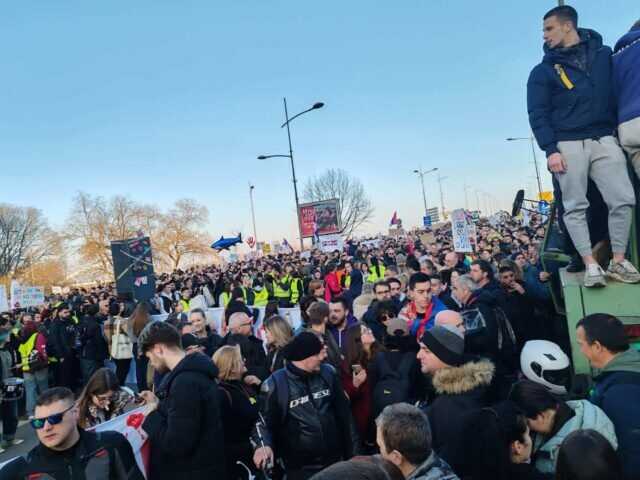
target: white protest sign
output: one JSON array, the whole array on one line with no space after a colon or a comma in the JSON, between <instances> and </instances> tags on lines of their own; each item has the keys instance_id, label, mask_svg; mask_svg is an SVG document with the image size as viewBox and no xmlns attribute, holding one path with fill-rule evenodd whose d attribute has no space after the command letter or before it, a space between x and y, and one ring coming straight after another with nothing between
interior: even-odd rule
<instances>
[{"instance_id":1,"label":"white protest sign","mask_svg":"<svg viewBox=\"0 0 640 480\"><path fill-rule=\"evenodd\" d=\"M321 236L319 241L317 245L320 250L326 253L330 253L336 250L342 251L344 248L344 240L340 234L333 234L331 235L327 235Z\"/></svg>"},{"instance_id":2,"label":"white protest sign","mask_svg":"<svg viewBox=\"0 0 640 480\"><path fill-rule=\"evenodd\" d=\"M4 285L0 285L0 312L5 312L10 310L9 305L7 298L6 289Z\"/></svg>"},{"instance_id":3,"label":"white protest sign","mask_svg":"<svg viewBox=\"0 0 640 480\"><path fill-rule=\"evenodd\" d=\"M17 281L11 281L11 307L14 308L18 306L21 308L33 307L41 305L44 303L44 287L20 285Z\"/></svg>"},{"instance_id":4,"label":"white protest sign","mask_svg":"<svg viewBox=\"0 0 640 480\"><path fill-rule=\"evenodd\" d=\"M460 252L467 253L473 251L471 240L472 233L467 220L466 215L463 209L456 209L451 213L452 221L452 233L455 252Z\"/></svg>"}]
</instances>

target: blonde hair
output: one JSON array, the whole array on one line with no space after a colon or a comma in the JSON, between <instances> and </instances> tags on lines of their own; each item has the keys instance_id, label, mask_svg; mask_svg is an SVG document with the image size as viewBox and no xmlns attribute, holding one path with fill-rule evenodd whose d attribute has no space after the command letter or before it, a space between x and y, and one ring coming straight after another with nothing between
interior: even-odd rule
<instances>
[{"instance_id":1,"label":"blonde hair","mask_svg":"<svg viewBox=\"0 0 640 480\"><path fill-rule=\"evenodd\" d=\"M273 341L271 345L276 348L282 348L292 340L293 336L293 330L289 323L279 315L274 315L265 320L264 327L271 334Z\"/></svg>"},{"instance_id":2,"label":"blonde hair","mask_svg":"<svg viewBox=\"0 0 640 480\"><path fill-rule=\"evenodd\" d=\"M224 346L217 350L212 357L213 361L219 370L219 379L223 381L234 380L240 379L238 375L241 371L242 373L243 361L239 344L234 346Z\"/></svg>"}]
</instances>

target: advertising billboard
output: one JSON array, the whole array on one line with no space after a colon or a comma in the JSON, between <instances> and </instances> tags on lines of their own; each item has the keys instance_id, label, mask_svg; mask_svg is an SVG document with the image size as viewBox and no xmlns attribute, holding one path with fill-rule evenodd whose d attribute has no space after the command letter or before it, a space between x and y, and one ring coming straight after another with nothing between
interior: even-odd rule
<instances>
[{"instance_id":1,"label":"advertising billboard","mask_svg":"<svg viewBox=\"0 0 640 480\"><path fill-rule=\"evenodd\" d=\"M314 237L318 238L320 236L333 234L341 232L341 227L339 205L339 199L332 199L323 201L309 203L300 205L299 219L300 217L300 228L301 234L303 238Z\"/></svg>"}]
</instances>

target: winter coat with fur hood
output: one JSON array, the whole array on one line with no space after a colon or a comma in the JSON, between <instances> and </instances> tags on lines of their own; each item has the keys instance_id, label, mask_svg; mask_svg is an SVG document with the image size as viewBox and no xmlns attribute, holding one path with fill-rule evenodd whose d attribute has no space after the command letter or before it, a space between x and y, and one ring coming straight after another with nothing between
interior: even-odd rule
<instances>
[{"instance_id":1,"label":"winter coat with fur hood","mask_svg":"<svg viewBox=\"0 0 640 480\"><path fill-rule=\"evenodd\" d=\"M431 404L425 408L430 421L433 440L433 449L447 461L454 456L454 451L462 431L464 416L474 410L488 406L490 386L494 377L495 367L493 363L486 359L476 359L468 362L458 367L446 367L433 374L432 383L436 393L436 397Z\"/></svg>"}]
</instances>

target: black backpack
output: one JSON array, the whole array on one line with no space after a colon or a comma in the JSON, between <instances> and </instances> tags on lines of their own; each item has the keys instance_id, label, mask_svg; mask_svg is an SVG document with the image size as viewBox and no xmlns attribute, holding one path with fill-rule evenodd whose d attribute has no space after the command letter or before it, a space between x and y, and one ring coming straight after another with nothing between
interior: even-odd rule
<instances>
[{"instance_id":1,"label":"black backpack","mask_svg":"<svg viewBox=\"0 0 640 480\"><path fill-rule=\"evenodd\" d=\"M377 374L377 380L372 393L372 398L373 418L376 418L386 406L398 403L410 401L411 373L415 363L415 356L411 353L405 353L397 369L393 369L387 360L385 353L381 352L374 358L374 363Z\"/></svg>"}]
</instances>

